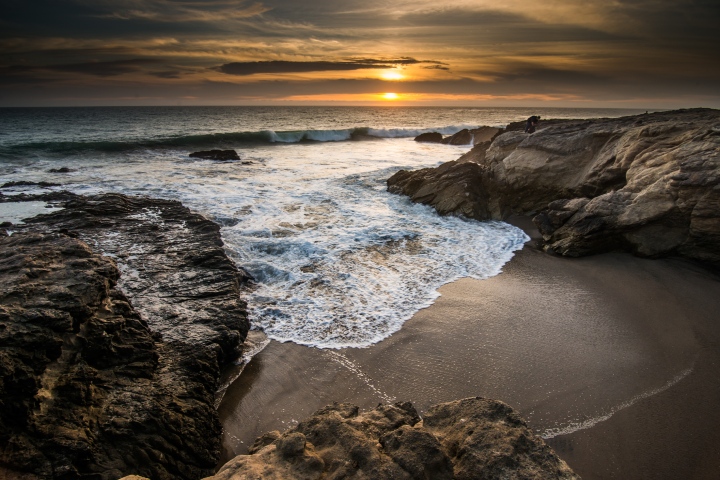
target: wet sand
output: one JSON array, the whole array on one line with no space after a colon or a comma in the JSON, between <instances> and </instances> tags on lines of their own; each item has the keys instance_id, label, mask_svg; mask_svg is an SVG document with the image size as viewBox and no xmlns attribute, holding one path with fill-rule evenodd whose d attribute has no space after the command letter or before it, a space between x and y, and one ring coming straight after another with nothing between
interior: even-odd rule
<instances>
[{"instance_id":1,"label":"wet sand","mask_svg":"<svg viewBox=\"0 0 720 480\"><path fill-rule=\"evenodd\" d=\"M441 296L434 305L417 313L398 333L380 343L364 349L323 350L273 342L255 357L228 390L218 410L225 428L223 461L243 452L264 431L287 429L319 408L334 401L353 403L365 408L392 401L411 400L421 413L432 404L473 396L483 396L502 400L514 407L578 474L586 479L694 479L717 478L720 463L720 276L681 260L645 260L622 254L607 254L578 259L555 258L528 246L516 255L500 275L486 280L463 279L440 288Z\"/></svg>"}]
</instances>

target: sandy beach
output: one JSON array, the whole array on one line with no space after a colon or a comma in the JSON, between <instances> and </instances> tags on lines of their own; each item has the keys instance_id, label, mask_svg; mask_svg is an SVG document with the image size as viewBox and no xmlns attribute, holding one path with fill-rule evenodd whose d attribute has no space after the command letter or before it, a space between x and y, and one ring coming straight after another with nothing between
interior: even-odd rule
<instances>
[{"instance_id":1,"label":"sandy beach","mask_svg":"<svg viewBox=\"0 0 720 480\"><path fill-rule=\"evenodd\" d=\"M254 358L228 390L219 409L224 428L222 462L245 451L262 432L287 429L319 408L334 401L354 403L364 408L395 401L411 400L421 413L432 404L476 395L499 399L515 407L571 467L585 479L623 478L634 479L715 478L720 470L720 410L720 348L720 282L718 276L691 263L675 259L649 260L616 253L573 259L551 256L533 248L532 241L507 264L500 275L486 280L463 279L442 287L436 304L417 313L399 332L380 343L364 349L325 350L272 342ZM518 222L532 237L538 234L522 218Z\"/></svg>"}]
</instances>

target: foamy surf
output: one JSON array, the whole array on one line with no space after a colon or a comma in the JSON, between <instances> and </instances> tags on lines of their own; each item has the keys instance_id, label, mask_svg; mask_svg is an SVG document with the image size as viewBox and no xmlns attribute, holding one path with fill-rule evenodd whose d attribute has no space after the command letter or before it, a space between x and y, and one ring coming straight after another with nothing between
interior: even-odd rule
<instances>
[{"instance_id":1,"label":"foamy surf","mask_svg":"<svg viewBox=\"0 0 720 480\"><path fill-rule=\"evenodd\" d=\"M49 181L80 195L110 192L174 199L218 222L228 254L257 278L257 287L247 294L252 324L273 339L324 348L364 347L388 337L417 311L434 303L439 286L462 277L486 278L495 275L527 239L523 232L506 224L439 217L434 210L386 192L386 180L398 170L430 167L459 158L469 147L415 143L411 137L433 130L449 135L463 128L504 124L528 117L526 109L406 108L330 108L200 107L196 108L138 108L19 110L0 116L4 134L0 142L0 181ZM221 163L187 157L196 148L236 148L243 162ZM627 114L631 112L545 110L534 113L561 118ZM5 194L28 192L38 187L3 190Z\"/></svg>"}]
</instances>

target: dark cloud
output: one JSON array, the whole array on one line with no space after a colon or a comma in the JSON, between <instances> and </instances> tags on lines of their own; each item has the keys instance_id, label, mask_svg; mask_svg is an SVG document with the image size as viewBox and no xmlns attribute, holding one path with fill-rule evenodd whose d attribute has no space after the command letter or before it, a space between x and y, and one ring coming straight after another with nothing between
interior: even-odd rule
<instances>
[{"instance_id":1,"label":"dark cloud","mask_svg":"<svg viewBox=\"0 0 720 480\"><path fill-rule=\"evenodd\" d=\"M299 73L329 71L349 71L365 69L373 69L394 68L400 65L409 65L421 63L440 63L432 61L422 61L405 57L394 59L374 59L364 58L351 61L310 61L306 62L290 61L268 61L246 62L235 62L222 65L215 69L221 72L232 75L241 75L291 73Z\"/></svg>"},{"instance_id":2,"label":"dark cloud","mask_svg":"<svg viewBox=\"0 0 720 480\"><path fill-rule=\"evenodd\" d=\"M11 77L21 75L24 79L31 76L48 78L46 73L59 72L78 73L80 74L101 77L109 77L142 71L145 66L158 64L160 60L154 59L131 59L127 60L105 61L65 64L43 65L12 65L4 67L0 67L0 75Z\"/></svg>"},{"instance_id":3,"label":"dark cloud","mask_svg":"<svg viewBox=\"0 0 720 480\"><path fill-rule=\"evenodd\" d=\"M431 65L422 67L423 69L434 70L443 70L448 71L451 69L450 68L446 66L444 66L448 64L434 64L436 65Z\"/></svg>"},{"instance_id":4,"label":"dark cloud","mask_svg":"<svg viewBox=\"0 0 720 480\"><path fill-rule=\"evenodd\" d=\"M170 79L178 79L182 77L183 73L183 72L175 70L170 70L166 71L156 72L151 72L151 76L152 75L159 78Z\"/></svg>"}]
</instances>

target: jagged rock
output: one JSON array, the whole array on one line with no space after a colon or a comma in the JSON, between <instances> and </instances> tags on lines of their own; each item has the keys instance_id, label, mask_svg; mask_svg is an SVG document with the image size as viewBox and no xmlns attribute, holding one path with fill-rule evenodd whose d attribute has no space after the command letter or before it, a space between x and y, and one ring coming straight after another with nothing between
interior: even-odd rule
<instances>
[{"instance_id":1,"label":"jagged rock","mask_svg":"<svg viewBox=\"0 0 720 480\"><path fill-rule=\"evenodd\" d=\"M504 131L503 129L494 127L483 126L476 129L470 130L470 132L473 136L473 145L476 145L486 143L491 143L498 135Z\"/></svg>"},{"instance_id":2,"label":"jagged rock","mask_svg":"<svg viewBox=\"0 0 720 480\"><path fill-rule=\"evenodd\" d=\"M250 455L237 456L220 469L216 475L205 480L294 479L348 478L397 479L535 479L579 479L525 423L510 407L500 402L477 397L438 405L430 408L422 421L411 404L380 405L376 409L360 414L358 407L348 404L334 404L318 411L311 418L282 434L278 432L258 440Z\"/></svg>"},{"instance_id":3,"label":"jagged rock","mask_svg":"<svg viewBox=\"0 0 720 480\"><path fill-rule=\"evenodd\" d=\"M413 200L435 206L440 213L464 215L476 219L503 219L511 214L538 215L535 220L543 235L546 249L560 254L574 256L619 249L650 257L675 254L720 265L720 110L694 109L609 119L544 121L532 136L510 127L486 148L480 144L456 162L414 172L399 172L388 180L388 191L409 195Z\"/></svg>"},{"instance_id":4,"label":"jagged rock","mask_svg":"<svg viewBox=\"0 0 720 480\"><path fill-rule=\"evenodd\" d=\"M240 160L240 158L236 151L232 149L227 150L213 149L208 151L201 151L190 153L188 157L222 161Z\"/></svg>"},{"instance_id":5,"label":"jagged rock","mask_svg":"<svg viewBox=\"0 0 720 480\"><path fill-rule=\"evenodd\" d=\"M469 145L473 143L473 136L468 129L463 129L449 137L443 139L442 142L443 144L458 145Z\"/></svg>"},{"instance_id":6,"label":"jagged rock","mask_svg":"<svg viewBox=\"0 0 720 480\"><path fill-rule=\"evenodd\" d=\"M212 473L219 457L221 427L213 404L222 365L237 357L248 328L246 305L239 299L240 285L249 279L223 252L218 226L184 207L178 202L108 194L91 197L68 196L63 210L30 219L10 237L0 237L0 282L6 282L0 289L0 349L4 406L0 418L4 424L0 438L0 469L17 473L28 472L40 478L82 478L115 479L131 473L155 479L196 479ZM99 258L89 248L108 256Z\"/></svg>"},{"instance_id":7,"label":"jagged rock","mask_svg":"<svg viewBox=\"0 0 720 480\"><path fill-rule=\"evenodd\" d=\"M61 167L61 168L54 169L56 168L50 169L49 168L48 172L53 173L70 173L76 171L73 169L71 169L67 167Z\"/></svg>"},{"instance_id":8,"label":"jagged rock","mask_svg":"<svg viewBox=\"0 0 720 480\"><path fill-rule=\"evenodd\" d=\"M441 133L435 132L429 132L418 135L413 139L417 142L430 143L442 143L443 137Z\"/></svg>"}]
</instances>

